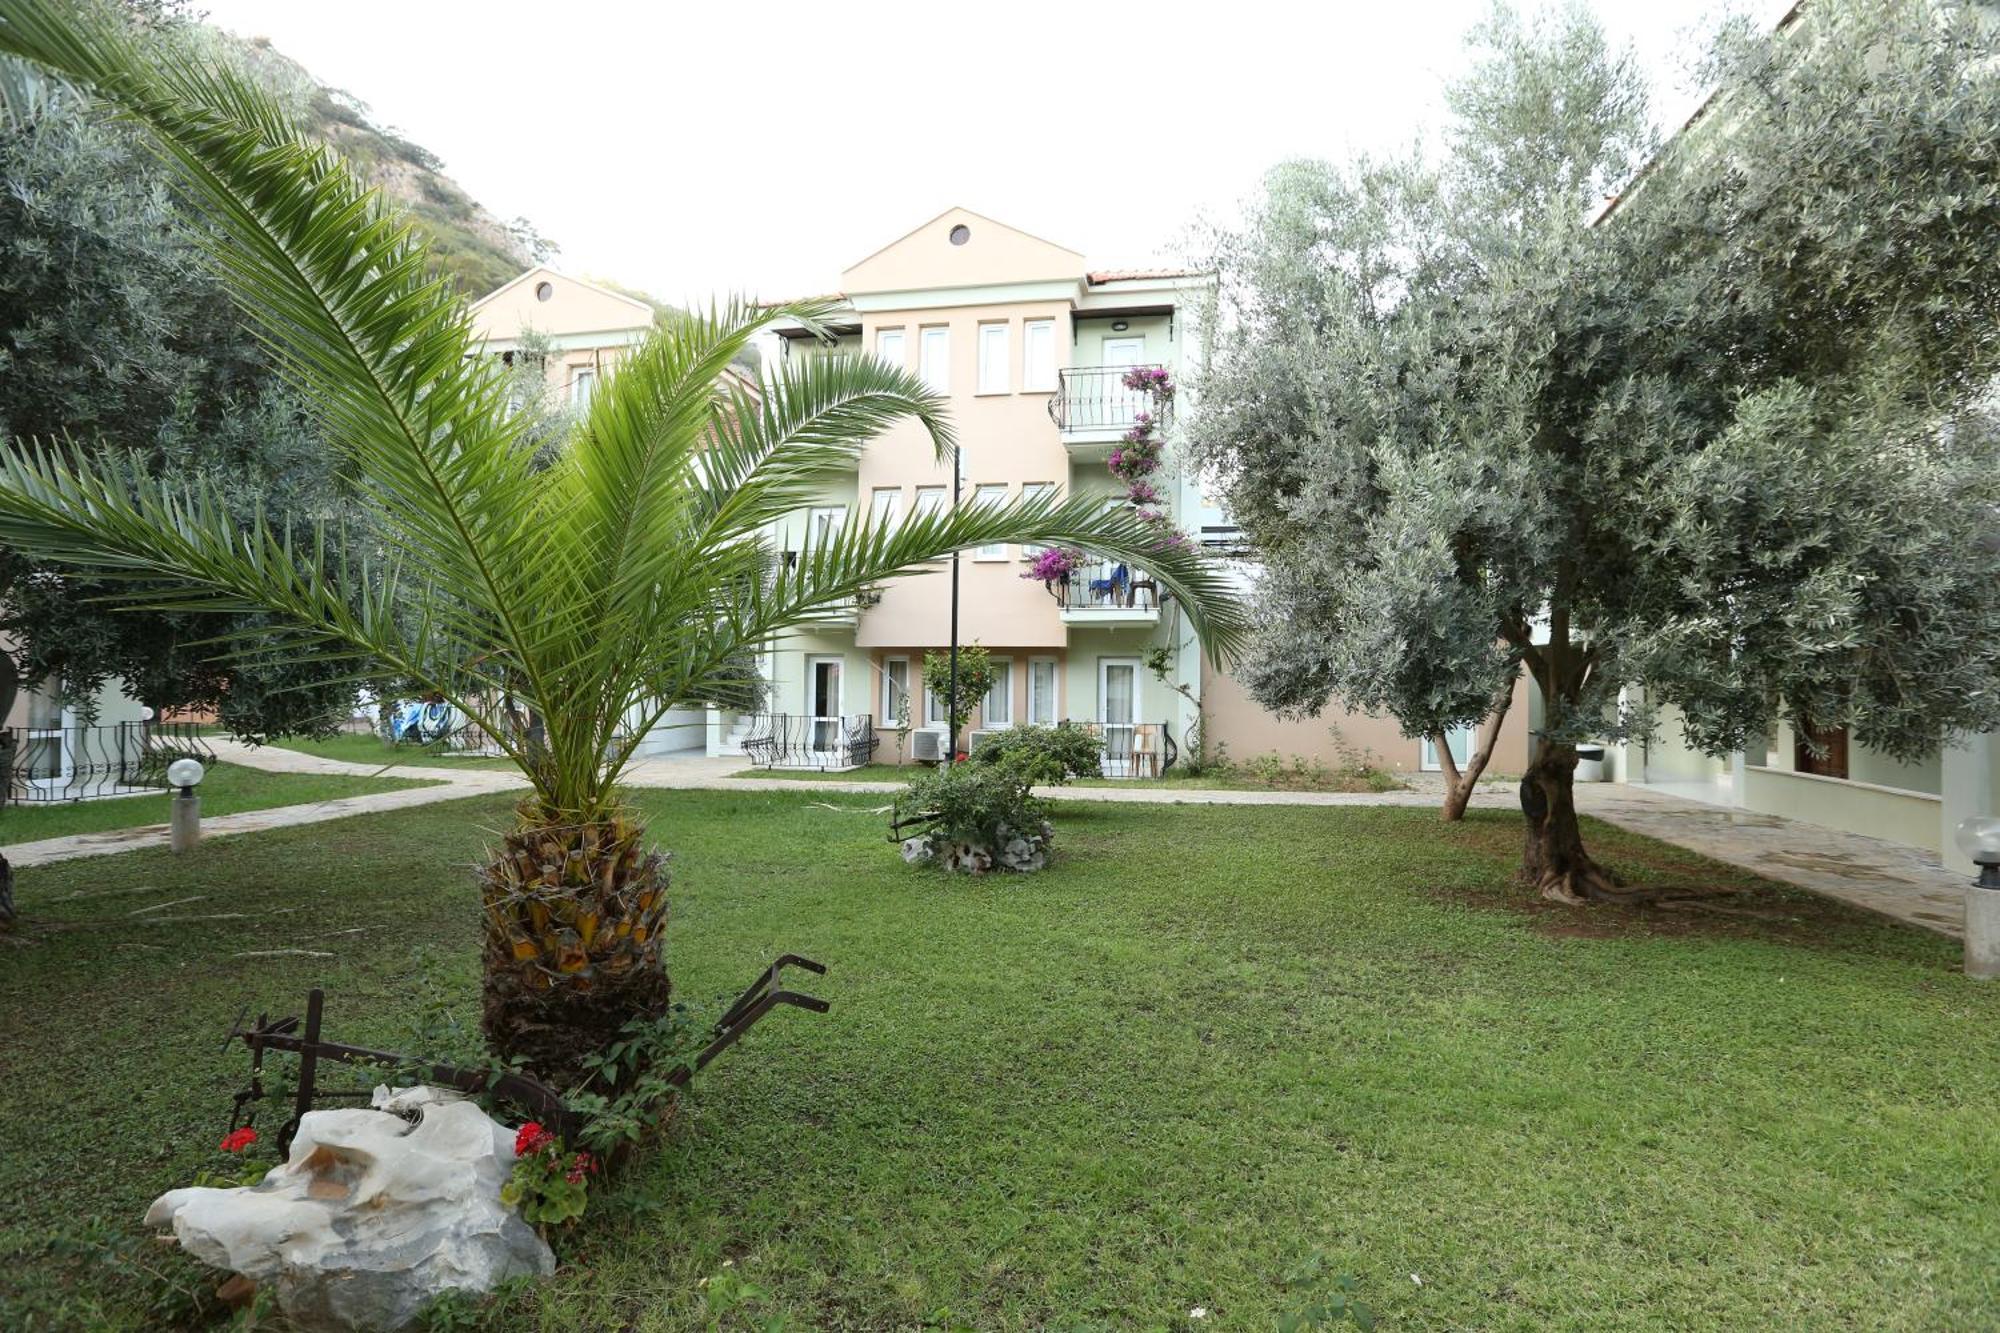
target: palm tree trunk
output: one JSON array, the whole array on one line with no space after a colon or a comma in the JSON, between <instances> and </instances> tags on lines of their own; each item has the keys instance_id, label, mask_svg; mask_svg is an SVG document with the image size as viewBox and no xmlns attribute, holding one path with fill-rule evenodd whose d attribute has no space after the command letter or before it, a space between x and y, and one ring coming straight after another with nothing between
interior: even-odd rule
<instances>
[{"instance_id":1,"label":"palm tree trunk","mask_svg":"<svg viewBox=\"0 0 2000 1333\"><path fill-rule=\"evenodd\" d=\"M664 1015L672 992L663 957L669 877L664 854L642 847L644 827L622 814L597 823L558 823L530 802L522 806L520 824L505 837L502 849L479 872L484 912L482 1027L491 1051L503 1059L520 1059L535 1076L557 1088L573 1086L586 1076L583 1058L613 1041L629 1021Z\"/></svg>"}]
</instances>

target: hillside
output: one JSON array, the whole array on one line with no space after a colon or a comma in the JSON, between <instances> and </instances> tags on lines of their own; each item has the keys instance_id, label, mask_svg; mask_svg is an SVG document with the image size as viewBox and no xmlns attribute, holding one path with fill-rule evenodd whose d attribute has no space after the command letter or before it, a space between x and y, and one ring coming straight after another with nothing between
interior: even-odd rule
<instances>
[{"instance_id":1,"label":"hillside","mask_svg":"<svg viewBox=\"0 0 2000 1333\"><path fill-rule=\"evenodd\" d=\"M467 297L482 296L550 252L551 248L524 219L504 224L446 174L442 163L431 151L372 121L366 104L353 94L321 84L309 71L260 37L238 42L247 63L291 105L310 131L333 145L370 183L403 206L426 234L441 267Z\"/></svg>"}]
</instances>

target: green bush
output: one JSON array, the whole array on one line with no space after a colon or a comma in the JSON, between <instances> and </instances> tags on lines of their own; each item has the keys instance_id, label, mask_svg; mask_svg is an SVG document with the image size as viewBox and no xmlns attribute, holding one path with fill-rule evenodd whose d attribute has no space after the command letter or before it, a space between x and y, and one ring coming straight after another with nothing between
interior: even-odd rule
<instances>
[{"instance_id":1,"label":"green bush","mask_svg":"<svg viewBox=\"0 0 2000 1333\"><path fill-rule=\"evenodd\" d=\"M1026 785L1063 785L1077 777L1101 777L1102 737L1082 724L1066 720L1051 726L1017 725L996 732L979 741L970 757L974 764L1010 766Z\"/></svg>"},{"instance_id":2,"label":"green bush","mask_svg":"<svg viewBox=\"0 0 2000 1333\"><path fill-rule=\"evenodd\" d=\"M933 835L948 842L1000 847L1010 835L1040 832L1046 821L1045 805L1030 795L1022 771L1012 763L966 762L922 772L912 782L900 805L904 814L934 814Z\"/></svg>"}]
</instances>

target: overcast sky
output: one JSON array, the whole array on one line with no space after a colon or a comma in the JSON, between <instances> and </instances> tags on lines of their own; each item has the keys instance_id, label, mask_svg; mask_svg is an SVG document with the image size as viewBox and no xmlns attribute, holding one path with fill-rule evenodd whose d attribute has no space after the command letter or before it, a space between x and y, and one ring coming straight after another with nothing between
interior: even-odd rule
<instances>
[{"instance_id":1,"label":"overcast sky","mask_svg":"<svg viewBox=\"0 0 2000 1333\"><path fill-rule=\"evenodd\" d=\"M762 1L739 5L491 0L197 0L216 24L262 37L444 160L448 173L502 220L524 215L562 247L556 263L575 274L607 276L678 302L736 289L767 298L834 291L841 270L951 205L960 204L1115 265L1168 257L1197 215L1230 213L1274 161L1396 147L1439 116L1441 84L1460 66L1462 34L1486 12L1488 0L1254 0L1135 4ZM1690 104L1683 80L1687 52L1730 0L1589 0L1616 41L1630 41L1658 80L1663 119ZM1738 9L1763 17L1765 0L1734 0Z\"/></svg>"}]
</instances>

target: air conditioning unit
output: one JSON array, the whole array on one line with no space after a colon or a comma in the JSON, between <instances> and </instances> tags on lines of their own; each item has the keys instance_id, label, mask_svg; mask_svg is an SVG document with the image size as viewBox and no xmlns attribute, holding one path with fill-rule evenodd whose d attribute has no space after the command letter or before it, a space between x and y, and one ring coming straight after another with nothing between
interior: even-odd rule
<instances>
[{"instance_id":1,"label":"air conditioning unit","mask_svg":"<svg viewBox=\"0 0 2000 1333\"><path fill-rule=\"evenodd\" d=\"M985 738L998 734L1000 729L996 728L983 728L973 730L969 733L967 749L968 754L974 752Z\"/></svg>"},{"instance_id":2,"label":"air conditioning unit","mask_svg":"<svg viewBox=\"0 0 2000 1333\"><path fill-rule=\"evenodd\" d=\"M946 756L946 734L943 730L924 728L910 731L911 756L915 761L936 763L943 762Z\"/></svg>"}]
</instances>

